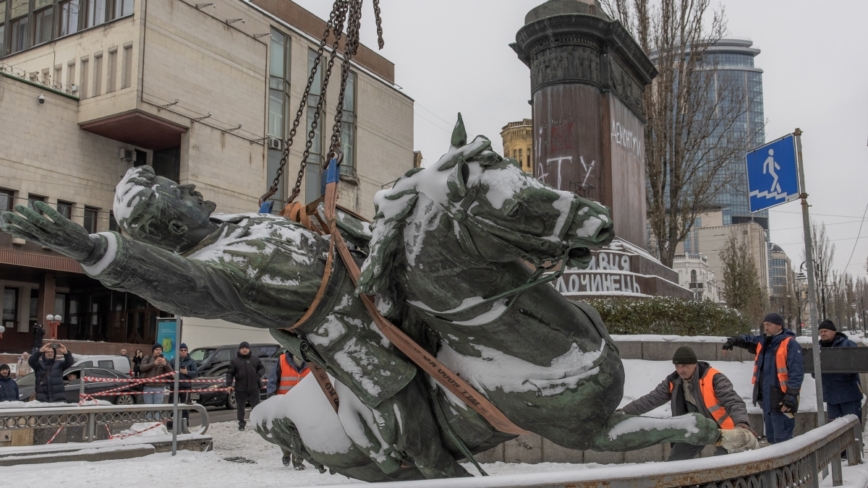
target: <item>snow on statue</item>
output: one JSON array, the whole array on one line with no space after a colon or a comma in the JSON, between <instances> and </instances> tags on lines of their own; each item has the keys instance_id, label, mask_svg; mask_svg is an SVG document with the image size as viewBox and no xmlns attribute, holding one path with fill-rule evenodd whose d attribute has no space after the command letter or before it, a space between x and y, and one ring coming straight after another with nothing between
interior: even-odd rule
<instances>
[{"instance_id":1,"label":"snow on statue","mask_svg":"<svg viewBox=\"0 0 868 488\"><path fill-rule=\"evenodd\" d=\"M617 350L597 312L587 304L569 301L541 280L544 265L561 262L584 269L589 264L590 248L606 245L614 236L608 210L599 204L547 186L521 171L516 162L492 152L488 138L480 136L468 144L460 116L448 151L435 165L412 171L376 196L377 214L371 226L339 211L337 225L363 269L357 290L340 259L327 260L329 240L288 219L262 214L212 215L216 205L203 199L193 185L177 185L146 166L130 169L117 188L114 213L123 232L88 233L39 201L37 211L21 206L2 216L2 231L39 243L80 261L85 271L111 289L136 293L170 313L266 328L289 350L328 372L340 402L336 413L311 374L286 395L267 400L252 414L260 434L319 467L367 481L379 481L470 476L456 460L487 449L516 436L496 430L484 417L421 370L384 337L367 312L358 293L375 295L380 312L483 396L519 430L534 432L566 448L624 452L660 443L721 444L735 451L753 441L744 429L721 431L715 422L695 414L668 420L636 417L615 411L622 397L624 372ZM310 315L299 323L317 295L327 261L333 266L324 297Z\"/></svg>"}]
</instances>

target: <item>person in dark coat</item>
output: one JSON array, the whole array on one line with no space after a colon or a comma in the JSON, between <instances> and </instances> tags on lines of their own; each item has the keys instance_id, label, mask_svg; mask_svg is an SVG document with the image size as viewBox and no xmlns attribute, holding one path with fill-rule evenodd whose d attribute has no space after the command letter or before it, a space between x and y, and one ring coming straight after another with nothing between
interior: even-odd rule
<instances>
[{"instance_id":1,"label":"person in dark coat","mask_svg":"<svg viewBox=\"0 0 868 488\"><path fill-rule=\"evenodd\" d=\"M185 343L181 343L179 349L179 371L179 389L178 400L179 404L183 403L187 403L191 393L184 391L193 388L193 383L183 381L198 378L198 372L196 362L189 355L188 347ZM187 420L189 425L189 410L183 410L181 414L182 418ZM171 421L167 423L167 428L172 429L173 425Z\"/></svg>"},{"instance_id":2,"label":"person in dark coat","mask_svg":"<svg viewBox=\"0 0 868 488\"><path fill-rule=\"evenodd\" d=\"M827 373L822 375L823 399L827 404L828 419L830 420L852 414L857 416L862 422L862 413L861 409L862 397L861 385L858 373ZM837 331L835 324L830 320L823 320L818 327L819 343L821 348L838 347L857 347L856 343L848 339L847 335Z\"/></svg>"},{"instance_id":3,"label":"person in dark coat","mask_svg":"<svg viewBox=\"0 0 868 488\"><path fill-rule=\"evenodd\" d=\"M672 360L676 370L662 381L653 391L623 407L623 412L632 415L642 415L666 403L670 403L672 415L676 417L690 413L699 413L708 418L717 421L722 430L745 429L738 434L754 436L749 426L749 419L745 403L736 391L728 378L705 362L698 361L695 352L687 346L682 346L675 351ZM704 447L682 443L674 443L668 461L692 459L699 455ZM729 452L719 445L714 455L724 455ZM752 444L754 449L757 445L755 439Z\"/></svg>"},{"instance_id":4,"label":"person in dark coat","mask_svg":"<svg viewBox=\"0 0 868 488\"><path fill-rule=\"evenodd\" d=\"M753 399L753 405L761 404L767 440L771 444L782 442L792 438L795 425L795 414L798 409L800 391L804 375L804 360L801 347L792 331L785 328L783 319L778 313L768 313L763 321L764 335L743 335L730 337L723 346L723 350L731 350L735 347L741 347L756 355L755 364ZM780 348L786 342L786 349Z\"/></svg>"},{"instance_id":5,"label":"person in dark coat","mask_svg":"<svg viewBox=\"0 0 868 488\"><path fill-rule=\"evenodd\" d=\"M249 344L247 341L240 343L237 355L230 363L226 377L226 386L234 391L237 405L238 429L243 431L246 425L245 418L245 406L249 402L252 408L259 404L261 384L260 379L264 371L264 367L258 357L252 355Z\"/></svg>"},{"instance_id":6,"label":"person in dark coat","mask_svg":"<svg viewBox=\"0 0 868 488\"><path fill-rule=\"evenodd\" d=\"M55 349L51 344L46 344L32 353L28 361L35 374L36 400L42 402L66 402L63 373L75 363L72 353L68 351L65 345L59 343ZM57 358L58 354L63 355L62 361Z\"/></svg>"},{"instance_id":7,"label":"person in dark coat","mask_svg":"<svg viewBox=\"0 0 868 488\"><path fill-rule=\"evenodd\" d=\"M16 381L11 378L11 368L6 364L0 364L0 402L9 401L19 401L19 390Z\"/></svg>"},{"instance_id":8,"label":"person in dark coat","mask_svg":"<svg viewBox=\"0 0 868 488\"><path fill-rule=\"evenodd\" d=\"M144 357L143 353L141 349L136 349L135 353L132 359L133 367L133 374L135 378L141 377L140 367Z\"/></svg>"}]
</instances>

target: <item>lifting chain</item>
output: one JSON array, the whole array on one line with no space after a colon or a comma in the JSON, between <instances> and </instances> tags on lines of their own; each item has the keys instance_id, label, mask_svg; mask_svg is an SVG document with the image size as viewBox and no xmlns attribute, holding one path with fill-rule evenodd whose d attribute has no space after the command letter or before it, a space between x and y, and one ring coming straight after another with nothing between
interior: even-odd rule
<instances>
[{"instance_id":1,"label":"lifting chain","mask_svg":"<svg viewBox=\"0 0 868 488\"><path fill-rule=\"evenodd\" d=\"M338 52L344 24L348 12L350 17L347 27L347 40L345 44L346 52L342 66L341 83L335 123L330 146L330 156L339 154L343 102L349 70L349 61L358 48L362 0L335 0L327 25L318 47L316 58L312 67L294 120L287 138L284 142L284 150L274 179L268 191L260 197L260 206L277 192L287 164L290 149L292 145L318 71L329 36L333 35L334 39L326 68L321 83L321 91L309 129L298 175L287 203L294 201L299 194L310 152L322 112L329 80ZM373 0L378 29L378 41L381 49L383 45L379 5L377 0Z\"/></svg>"}]
</instances>

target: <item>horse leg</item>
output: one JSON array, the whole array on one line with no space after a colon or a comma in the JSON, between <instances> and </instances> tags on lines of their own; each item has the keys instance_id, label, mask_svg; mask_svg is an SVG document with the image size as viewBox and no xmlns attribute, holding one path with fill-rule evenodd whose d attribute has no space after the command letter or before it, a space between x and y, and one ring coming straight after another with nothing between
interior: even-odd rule
<instances>
[{"instance_id":1,"label":"horse leg","mask_svg":"<svg viewBox=\"0 0 868 488\"><path fill-rule=\"evenodd\" d=\"M594 438L594 444L591 449L599 451L614 451L618 452L635 450L663 443L682 443L699 446L704 445L713 445L721 439L721 432L716 422L699 414L689 414L677 417L667 418L655 418L630 415L620 412L614 412L607 420L602 428Z\"/></svg>"},{"instance_id":2,"label":"horse leg","mask_svg":"<svg viewBox=\"0 0 868 488\"><path fill-rule=\"evenodd\" d=\"M346 387L339 383L334 384L340 399L339 416L347 434L355 446L370 456L385 473L393 473L408 464L413 465L426 478L433 479L471 476L442 445L438 429L427 399L417 378L396 394L372 408L364 404Z\"/></svg>"}]
</instances>

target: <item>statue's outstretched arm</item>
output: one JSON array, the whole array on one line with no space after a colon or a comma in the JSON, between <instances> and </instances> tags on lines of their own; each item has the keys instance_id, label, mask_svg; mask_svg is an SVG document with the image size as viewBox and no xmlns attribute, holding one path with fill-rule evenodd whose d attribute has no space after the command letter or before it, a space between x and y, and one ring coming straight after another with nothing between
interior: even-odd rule
<instances>
[{"instance_id":1,"label":"statue's outstretched arm","mask_svg":"<svg viewBox=\"0 0 868 488\"><path fill-rule=\"evenodd\" d=\"M0 216L0 230L37 243L79 261L87 274L99 280L108 288L135 293L167 311L180 315L208 318L225 318L231 320L230 315L240 313L256 318L259 314L248 309L237 291L247 283L242 274L204 262L189 259L153 246L128 239L115 232L108 232L90 235L83 227L67 219L44 202L35 202L36 211L20 205L16 207L17 214L8 211Z\"/></svg>"}]
</instances>

